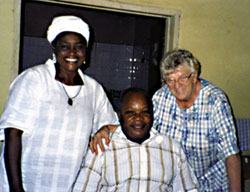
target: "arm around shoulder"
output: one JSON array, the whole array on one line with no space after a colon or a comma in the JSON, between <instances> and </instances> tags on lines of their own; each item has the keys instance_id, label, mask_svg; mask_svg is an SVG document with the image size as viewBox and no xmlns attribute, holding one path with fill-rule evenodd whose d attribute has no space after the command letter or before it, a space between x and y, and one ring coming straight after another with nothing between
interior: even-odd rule
<instances>
[{"instance_id":1,"label":"arm around shoulder","mask_svg":"<svg viewBox=\"0 0 250 192\"><path fill-rule=\"evenodd\" d=\"M117 128L120 125L105 125L95 133L95 134L92 138L89 145L91 151L97 155L98 155L98 148L97 146L99 145L102 152L106 149L104 149L103 140L101 139L105 139L105 144L108 145L109 145L110 139L109 137L110 133L114 133Z\"/></svg>"}]
</instances>

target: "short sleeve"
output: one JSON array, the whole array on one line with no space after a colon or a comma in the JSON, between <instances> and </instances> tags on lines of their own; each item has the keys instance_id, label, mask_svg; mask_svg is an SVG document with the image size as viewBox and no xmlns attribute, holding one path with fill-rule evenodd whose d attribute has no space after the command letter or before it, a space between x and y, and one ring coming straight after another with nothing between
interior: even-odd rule
<instances>
[{"instance_id":1,"label":"short sleeve","mask_svg":"<svg viewBox=\"0 0 250 192\"><path fill-rule=\"evenodd\" d=\"M221 99L223 100L217 101L216 106L215 114L214 115L214 119L216 130L216 132L218 136L218 143L217 148L218 146L218 151L222 153L220 154L225 158L233 154L235 154L239 152L238 146L237 145L236 130L231 111L231 108L226 98Z\"/></svg>"},{"instance_id":2,"label":"short sleeve","mask_svg":"<svg viewBox=\"0 0 250 192\"><path fill-rule=\"evenodd\" d=\"M29 71L24 72L16 78L12 84L11 84L6 103L2 116L0 120L0 130L2 130L9 127L13 127L21 130L27 133L31 133L35 123L36 122L37 108L39 104L38 100L39 100L41 90L39 85L42 83L38 79L37 75L28 70Z\"/></svg>"},{"instance_id":3,"label":"short sleeve","mask_svg":"<svg viewBox=\"0 0 250 192\"><path fill-rule=\"evenodd\" d=\"M94 118L94 132L95 132L100 128L105 125L111 124L115 124L119 125L119 121L117 115L114 110L106 94L101 86L97 86L95 95L96 95L95 109Z\"/></svg>"}]
</instances>

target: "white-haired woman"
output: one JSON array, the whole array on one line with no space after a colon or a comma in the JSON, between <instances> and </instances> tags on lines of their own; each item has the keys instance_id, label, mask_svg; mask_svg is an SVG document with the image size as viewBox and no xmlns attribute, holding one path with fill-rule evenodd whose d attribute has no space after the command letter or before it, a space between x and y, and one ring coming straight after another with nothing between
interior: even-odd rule
<instances>
[{"instance_id":1,"label":"white-haired woman","mask_svg":"<svg viewBox=\"0 0 250 192\"><path fill-rule=\"evenodd\" d=\"M0 177L0 191L39 191L43 192L52 191L56 192L65 191L69 191L74 181L80 167L82 159L85 154L88 144L90 135L104 125L117 123L117 118L110 103L103 89L100 84L90 77L82 73L80 67L85 63L86 51L89 41L89 27L83 20L78 17L72 16L61 16L54 18L47 32L47 38L54 50L53 59L49 59L45 64L39 65L26 70L17 77L11 86L5 109L0 120L0 132L4 133L5 139L3 153L1 156Z\"/></svg>"}]
</instances>

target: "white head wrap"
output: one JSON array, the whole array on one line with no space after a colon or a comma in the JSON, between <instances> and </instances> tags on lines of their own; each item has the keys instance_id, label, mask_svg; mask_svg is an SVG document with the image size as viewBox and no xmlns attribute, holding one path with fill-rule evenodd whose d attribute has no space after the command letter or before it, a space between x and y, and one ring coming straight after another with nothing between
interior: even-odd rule
<instances>
[{"instance_id":1,"label":"white head wrap","mask_svg":"<svg viewBox=\"0 0 250 192\"><path fill-rule=\"evenodd\" d=\"M81 34L86 40L88 46L89 37L90 33L88 24L78 17L74 16L60 16L54 18L51 25L49 27L47 31L47 38L50 43L61 33L64 32L75 32Z\"/></svg>"}]
</instances>

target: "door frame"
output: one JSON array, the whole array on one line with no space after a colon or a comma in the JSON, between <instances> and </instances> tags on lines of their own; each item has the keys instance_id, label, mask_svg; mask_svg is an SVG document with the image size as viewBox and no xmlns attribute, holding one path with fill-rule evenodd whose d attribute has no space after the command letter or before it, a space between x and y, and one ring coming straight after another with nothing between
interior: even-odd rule
<instances>
[{"instance_id":1,"label":"door frame","mask_svg":"<svg viewBox=\"0 0 250 192\"><path fill-rule=\"evenodd\" d=\"M118 2L105 0L59 0L61 1L55 0L28 0L31 1L37 1L58 4L70 5L82 7L102 10L136 14L157 17L166 18L165 42L164 43L164 52L171 50L178 47L179 38L180 24L181 11L176 9L172 9L155 7L144 6ZM13 74L11 75L13 80L18 73L19 65L20 40L21 18L21 14L22 12L21 7L21 3L26 0L20 0L22 1L17 1L14 7L15 19L14 21L15 35L14 39L16 43L14 47L13 53L13 63L12 70Z\"/></svg>"},{"instance_id":2,"label":"door frame","mask_svg":"<svg viewBox=\"0 0 250 192\"><path fill-rule=\"evenodd\" d=\"M171 50L178 47L180 23L181 11L176 9L172 9L156 7L152 7L132 4L117 2L118 1L102 0L59 0L61 1L55 0L36 0L36 1L56 3L58 4L71 5L83 7L88 8L92 8L102 10L120 12L136 14L148 16L165 18L166 20L166 25L165 42L164 44L165 50L164 52Z\"/></svg>"}]
</instances>

